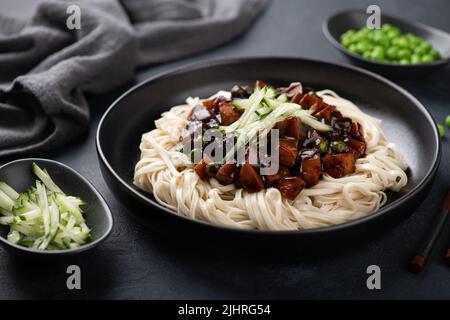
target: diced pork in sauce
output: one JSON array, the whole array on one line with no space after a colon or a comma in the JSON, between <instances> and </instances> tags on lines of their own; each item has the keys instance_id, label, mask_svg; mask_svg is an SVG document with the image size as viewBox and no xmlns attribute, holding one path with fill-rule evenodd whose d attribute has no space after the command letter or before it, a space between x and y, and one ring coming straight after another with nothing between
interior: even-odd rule
<instances>
[{"instance_id":1,"label":"diced pork in sauce","mask_svg":"<svg viewBox=\"0 0 450 320\"><path fill-rule=\"evenodd\" d=\"M355 165L357 158L365 156L366 146L361 125L344 116L332 105L327 104L313 90L305 90L300 83L293 83L289 86L276 88L276 94L283 97L288 102L298 104L300 109L309 110L315 119L330 126L332 130L325 132L321 132L303 123L299 117L289 117L276 123L273 128L279 129L279 137L277 147L279 154L279 168L277 174L267 175L261 175L259 166L244 161L244 163L209 163L204 159L195 165L194 170L201 179L207 181L211 178L215 178L223 185L235 184L239 188L243 188L249 192L256 192L266 188L277 188L285 199L295 200L302 190L316 185L324 173L338 179L355 171ZM255 87L263 88L270 85L258 80L254 85L242 86L234 86L231 91L232 98L219 97L205 101L194 107L188 117L188 123L184 136L180 137L180 141L189 141L193 144L194 131L198 129L205 130L222 126L228 126L238 121L244 111L232 104L232 99L248 99L254 91ZM232 135L226 139L235 139ZM202 148L206 147L207 143L203 143ZM246 150L249 155L253 150Z\"/></svg>"}]
</instances>

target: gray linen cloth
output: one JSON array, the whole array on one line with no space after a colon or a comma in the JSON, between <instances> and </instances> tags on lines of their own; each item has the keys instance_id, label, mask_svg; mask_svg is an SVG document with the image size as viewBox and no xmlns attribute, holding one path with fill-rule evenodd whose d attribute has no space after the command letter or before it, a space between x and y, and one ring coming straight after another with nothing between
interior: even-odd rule
<instances>
[{"instance_id":1,"label":"gray linen cloth","mask_svg":"<svg viewBox=\"0 0 450 320\"><path fill-rule=\"evenodd\" d=\"M88 0L79 2L45 1L40 4L31 19L27 21L11 18L0 12L0 157L5 156L45 152L64 145L87 130L89 119L89 109L84 93L96 94L104 92L131 79L136 67L175 59L216 46L231 39L246 29L261 12L268 0ZM78 4L80 11L80 29L70 30L65 23L72 12L67 12L68 5Z\"/></svg>"}]
</instances>

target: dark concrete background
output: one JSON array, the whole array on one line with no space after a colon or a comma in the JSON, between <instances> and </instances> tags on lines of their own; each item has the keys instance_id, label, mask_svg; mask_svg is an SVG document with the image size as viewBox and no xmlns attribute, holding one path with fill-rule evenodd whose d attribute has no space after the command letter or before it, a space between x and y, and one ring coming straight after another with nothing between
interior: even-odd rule
<instances>
[{"instance_id":1,"label":"dark concrete background","mask_svg":"<svg viewBox=\"0 0 450 320\"><path fill-rule=\"evenodd\" d=\"M119 203L106 186L101 176L95 149L94 136L100 116L112 101L126 89L128 85L102 96L89 97L92 114L91 130L83 138L48 156L71 166L89 179L105 197L115 216L115 225L112 235L89 257L77 257L49 265L36 265L16 260L0 249L0 298L7 299L59 298L108 299L146 298L150 299L283 298L450 298L450 268L446 267L441 256L448 239L448 231L441 239L424 274L414 275L406 271L406 265L432 216L440 207L440 203L450 183L449 150L450 133L443 141L443 158L435 183L427 199L410 218L368 242L346 248L340 255L303 260L299 257L262 261L226 255L213 249L197 253L198 243L192 243L192 250L183 249L164 240L143 227L127 212L126 203ZM444 0L384 1L279 0L273 1L268 9L248 32L230 43L208 52L174 62L139 70L135 83L157 73L201 60L232 57L277 55L306 57L336 62L350 63L326 41L320 29L323 19L335 12L347 8L365 8L370 4L379 4L383 12L422 22L450 32L449 2ZM450 109L450 67L440 72L423 78L396 81L419 99L430 111L438 122L443 122ZM23 17L32 13L38 2L34 0L1 0L0 12ZM82 271L82 291L70 291L66 289L66 265L79 264ZM366 267L372 264L380 265L382 272L382 290L369 291L366 287Z\"/></svg>"}]
</instances>

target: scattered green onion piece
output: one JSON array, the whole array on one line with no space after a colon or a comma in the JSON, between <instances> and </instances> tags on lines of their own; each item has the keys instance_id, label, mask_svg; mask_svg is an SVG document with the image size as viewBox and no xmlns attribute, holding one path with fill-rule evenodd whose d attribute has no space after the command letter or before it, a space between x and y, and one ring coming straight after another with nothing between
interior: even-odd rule
<instances>
[{"instance_id":1,"label":"scattered green onion piece","mask_svg":"<svg viewBox=\"0 0 450 320\"><path fill-rule=\"evenodd\" d=\"M334 151L339 153L348 152L349 150L348 146L342 141L332 141L330 145L331 147Z\"/></svg>"},{"instance_id":2,"label":"scattered green onion piece","mask_svg":"<svg viewBox=\"0 0 450 320\"><path fill-rule=\"evenodd\" d=\"M205 168L206 172L211 176L214 176L216 174L220 167L220 164L214 163L209 163L211 164L207 164Z\"/></svg>"},{"instance_id":3,"label":"scattered green onion piece","mask_svg":"<svg viewBox=\"0 0 450 320\"><path fill-rule=\"evenodd\" d=\"M328 147L329 145L327 140L326 139L322 139L319 144L319 149L321 153L326 153L328 151Z\"/></svg>"},{"instance_id":4,"label":"scattered green onion piece","mask_svg":"<svg viewBox=\"0 0 450 320\"><path fill-rule=\"evenodd\" d=\"M437 124L438 131L439 133L439 135L442 139L445 135L445 127L443 125L439 124Z\"/></svg>"}]
</instances>

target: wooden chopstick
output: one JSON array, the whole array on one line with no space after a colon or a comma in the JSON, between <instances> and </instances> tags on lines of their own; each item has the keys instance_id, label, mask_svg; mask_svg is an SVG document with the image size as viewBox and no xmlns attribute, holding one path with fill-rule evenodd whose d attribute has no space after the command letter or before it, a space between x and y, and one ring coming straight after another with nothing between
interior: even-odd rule
<instances>
[{"instance_id":1,"label":"wooden chopstick","mask_svg":"<svg viewBox=\"0 0 450 320\"><path fill-rule=\"evenodd\" d=\"M416 254L413 258L410 264L409 270L414 273L418 273L423 271L425 267L426 262L434 247L436 242L445 226L448 217L450 213L450 192L448 192L443 204L442 210L435 216L428 231L425 236L421 241L416 252ZM447 252L447 263L450 263L450 248Z\"/></svg>"}]
</instances>

